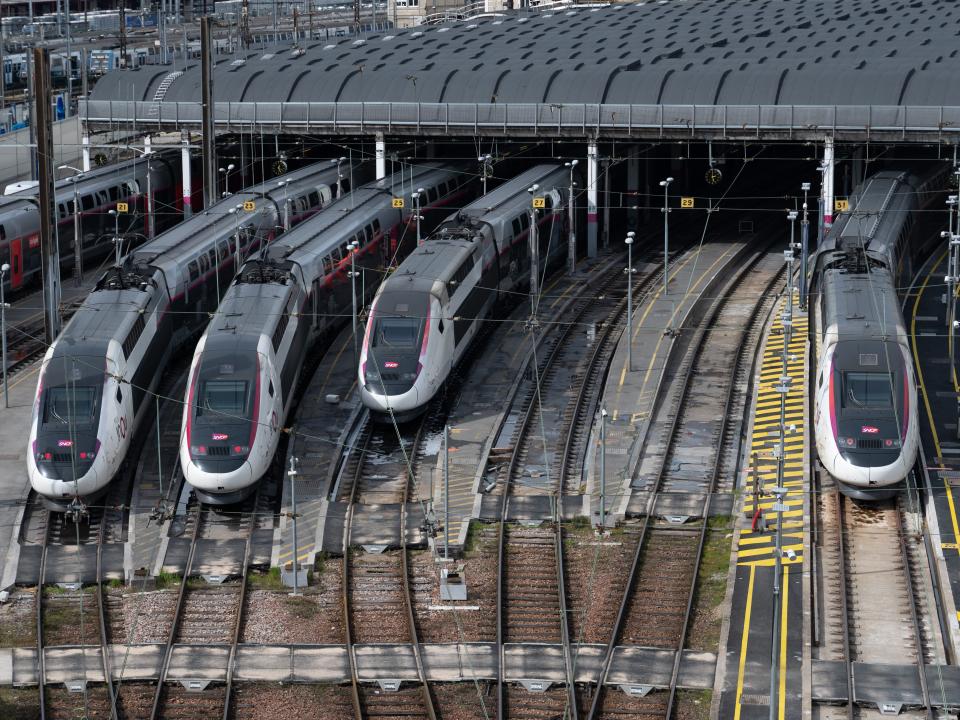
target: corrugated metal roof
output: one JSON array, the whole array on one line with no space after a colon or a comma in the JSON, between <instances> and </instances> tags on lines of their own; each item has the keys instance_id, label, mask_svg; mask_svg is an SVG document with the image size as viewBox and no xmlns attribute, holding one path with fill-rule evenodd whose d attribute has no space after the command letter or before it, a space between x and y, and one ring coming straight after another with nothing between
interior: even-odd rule
<instances>
[{"instance_id":1,"label":"corrugated metal roof","mask_svg":"<svg viewBox=\"0 0 960 720\"><path fill-rule=\"evenodd\" d=\"M516 13L445 26L398 30L357 43L353 37L305 44L303 55L295 56L289 48L218 57L215 67L215 96L218 101L316 101L556 103L569 102L628 104L688 103L693 104L960 105L960 58L956 49L960 32L960 5L950 0L841 1L769 0L673 0L554 11L535 16ZM94 100L150 100L168 70L149 66L134 70L116 71L100 80L91 95ZM164 101L199 101L199 66L193 67L171 84Z\"/></svg>"}]
</instances>

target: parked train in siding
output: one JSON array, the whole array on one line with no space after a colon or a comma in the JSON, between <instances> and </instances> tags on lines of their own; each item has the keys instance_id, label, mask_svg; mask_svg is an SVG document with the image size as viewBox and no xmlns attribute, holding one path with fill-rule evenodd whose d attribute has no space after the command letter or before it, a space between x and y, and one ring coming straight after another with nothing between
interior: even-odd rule
<instances>
[{"instance_id":1,"label":"parked train in siding","mask_svg":"<svg viewBox=\"0 0 960 720\"><path fill-rule=\"evenodd\" d=\"M403 180L399 175L359 187L350 199L344 198L275 241L261 257L247 262L224 297L220 310L197 345L191 366L181 432L180 461L185 477L203 503L230 504L246 498L270 467L289 413L305 357L318 338L346 324L352 313L350 241L358 243L353 258L356 292L361 306L372 296L397 253L413 247L405 238L414 236L411 206L403 210L392 207L393 193ZM427 219L436 214L436 206L458 205L475 196L477 181L457 166L425 165L414 170L413 187L422 188L427 198L421 212ZM424 228L435 227L441 216Z\"/></svg>"},{"instance_id":2,"label":"parked train in siding","mask_svg":"<svg viewBox=\"0 0 960 720\"><path fill-rule=\"evenodd\" d=\"M845 495L864 500L878 500L892 497L915 463L919 440L916 385L912 357L897 290L909 286L920 243L909 238L918 211L931 204L945 187L946 172L934 172L923 178L903 171L882 171L870 177L851 194L849 211L840 214L812 259L813 336L817 346L817 370L815 396L815 435L819 460Z\"/></svg>"},{"instance_id":3,"label":"parked train in siding","mask_svg":"<svg viewBox=\"0 0 960 720\"><path fill-rule=\"evenodd\" d=\"M516 290L529 287L531 256L529 244L531 196L527 189L538 183L538 195L544 197L545 208L535 211L537 219L540 275L561 263L566 256L564 193L570 182L568 171L558 165L540 165L524 172L453 215L382 284L374 300L365 331L358 373L362 402L378 419L404 421L422 414L479 331L484 321L493 314L497 300Z\"/></svg>"},{"instance_id":4,"label":"parked train in siding","mask_svg":"<svg viewBox=\"0 0 960 720\"><path fill-rule=\"evenodd\" d=\"M80 225L84 268L112 252L115 222L109 211L115 209L117 202L128 202L129 212L121 217L119 228L122 236L135 246L146 239L147 176L150 172L150 188L153 198L155 234L164 231L180 221L183 211L180 172L180 156L178 150L154 152L149 162L140 158L97 169L58 181L55 186L57 227L62 268L72 267L74 263L75 207L75 181L80 204ZM5 291L17 290L32 281L39 281L41 272L39 190L35 187L0 198L0 262L10 264L10 272L5 281Z\"/></svg>"},{"instance_id":5,"label":"parked train in siding","mask_svg":"<svg viewBox=\"0 0 960 720\"><path fill-rule=\"evenodd\" d=\"M292 172L280 179L290 182L278 188L278 178L231 196L191 218L124 257L119 267L108 270L45 355L34 403L28 449L28 472L32 487L52 509L62 510L94 498L106 490L128 451L130 440L153 405L151 396L170 358L205 326L242 259L256 253L278 233L284 218L283 205L286 200L297 210L290 220L294 225L310 217L341 192L337 170L328 161ZM253 211L236 210L246 201L253 203ZM366 167L356 167L355 177L367 172Z\"/></svg>"}]
</instances>

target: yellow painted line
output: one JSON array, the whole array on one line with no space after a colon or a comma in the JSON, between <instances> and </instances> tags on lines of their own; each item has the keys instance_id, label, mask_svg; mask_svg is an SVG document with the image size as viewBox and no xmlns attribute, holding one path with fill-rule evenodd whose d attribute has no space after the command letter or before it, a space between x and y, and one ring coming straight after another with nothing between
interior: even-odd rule
<instances>
[{"instance_id":1,"label":"yellow painted line","mask_svg":"<svg viewBox=\"0 0 960 720\"><path fill-rule=\"evenodd\" d=\"M921 390L931 431L938 457L943 456L923 376L918 354L916 336L916 317L922 297L932 276L932 272L927 274L917 294L912 313L910 330L917 380ZM960 539L960 525L958 521L952 489L949 483L944 480L944 485L950 513L952 526L955 538ZM943 260L949 250L945 250L935 262L931 270L935 269Z\"/></svg>"},{"instance_id":2,"label":"yellow painted line","mask_svg":"<svg viewBox=\"0 0 960 720\"><path fill-rule=\"evenodd\" d=\"M768 534L758 535L760 534L742 538L738 541L738 545L758 545L775 543L775 536ZM784 532L781 537L785 537L802 539L804 533L788 533ZM791 547L795 547L794 543Z\"/></svg>"},{"instance_id":3,"label":"yellow painted line","mask_svg":"<svg viewBox=\"0 0 960 720\"><path fill-rule=\"evenodd\" d=\"M782 580L781 584L782 606L780 628L780 669L778 698L779 702L778 714L780 720L785 720L786 688L787 632L789 617L788 613L789 581L789 564L782 566Z\"/></svg>"},{"instance_id":4,"label":"yellow painted line","mask_svg":"<svg viewBox=\"0 0 960 720\"><path fill-rule=\"evenodd\" d=\"M738 566L763 567L774 567L776 561L774 557L768 557L762 559L750 560L743 562L738 562ZM793 559L787 557L781 558L781 564L784 568L789 565L802 563L802 553L797 553Z\"/></svg>"},{"instance_id":5,"label":"yellow painted line","mask_svg":"<svg viewBox=\"0 0 960 720\"><path fill-rule=\"evenodd\" d=\"M775 545L770 545L765 547L748 548L738 551L738 558L741 557L745 558L767 556L776 551ZM793 550L795 553L802 549L802 543L798 544L782 545L782 551Z\"/></svg>"},{"instance_id":6,"label":"yellow painted line","mask_svg":"<svg viewBox=\"0 0 960 720\"><path fill-rule=\"evenodd\" d=\"M803 521L790 521L783 523L783 529L793 528L796 529L803 528ZM754 532L749 526L741 531L741 535L748 534L754 534Z\"/></svg>"},{"instance_id":7,"label":"yellow painted line","mask_svg":"<svg viewBox=\"0 0 960 720\"><path fill-rule=\"evenodd\" d=\"M734 720L740 720L746 660L747 654L755 579L756 569L754 565L750 570L742 631L741 645L736 692L735 705Z\"/></svg>"}]
</instances>

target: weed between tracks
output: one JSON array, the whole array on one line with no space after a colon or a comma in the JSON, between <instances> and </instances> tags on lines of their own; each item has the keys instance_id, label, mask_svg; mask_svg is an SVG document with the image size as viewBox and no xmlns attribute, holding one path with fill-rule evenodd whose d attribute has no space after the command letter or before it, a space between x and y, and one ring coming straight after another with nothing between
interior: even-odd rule
<instances>
[{"instance_id":1,"label":"weed between tracks","mask_svg":"<svg viewBox=\"0 0 960 720\"><path fill-rule=\"evenodd\" d=\"M0 716L8 720L34 720L40 717L38 699L38 694L36 688L21 688L1 687L0 692Z\"/></svg>"},{"instance_id":2,"label":"weed between tracks","mask_svg":"<svg viewBox=\"0 0 960 720\"><path fill-rule=\"evenodd\" d=\"M155 586L157 590L161 590L178 587L181 581L181 576L178 574L161 571L156 577L155 582Z\"/></svg>"},{"instance_id":3,"label":"weed between tracks","mask_svg":"<svg viewBox=\"0 0 960 720\"><path fill-rule=\"evenodd\" d=\"M732 531L732 519L729 515L710 519L698 577L694 602L694 616L687 644L690 649L714 652L718 651L723 614L722 608L726 593L728 571L731 557Z\"/></svg>"},{"instance_id":4,"label":"weed between tracks","mask_svg":"<svg viewBox=\"0 0 960 720\"><path fill-rule=\"evenodd\" d=\"M33 592L13 590L7 603L0 605L0 648L36 646L35 628L35 598ZM1 711L0 717L5 717ZM4 709L0 703L0 710Z\"/></svg>"},{"instance_id":5,"label":"weed between tracks","mask_svg":"<svg viewBox=\"0 0 960 720\"><path fill-rule=\"evenodd\" d=\"M712 700L712 690L678 690L676 697L676 707L674 717L678 720L709 720Z\"/></svg>"}]
</instances>

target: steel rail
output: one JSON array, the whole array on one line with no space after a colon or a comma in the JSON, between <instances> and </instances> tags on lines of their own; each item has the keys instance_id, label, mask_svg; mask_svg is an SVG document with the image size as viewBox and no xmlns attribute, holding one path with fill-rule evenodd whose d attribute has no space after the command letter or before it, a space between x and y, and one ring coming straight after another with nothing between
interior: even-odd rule
<instances>
[{"instance_id":1,"label":"steel rail","mask_svg":"<svg viewBox=\"0 0 960 720\"><path fill-rule=\"evenodd\" d=\"M158 720L158 712L160 708L162 696L171 661L176 635L184 608L187 586L195 556L199 538L200 528L203 521L203 506L199 501L195 512L196 516L188 554L184 567L184 572L181 580L173 618L165 647L163 660L155 692L149 720Z\"/></svg>"},{"instance_id":2,"label":"steel rail","mask_svg":"<svg viewBox=\"0 0 960 720\"><path fill-rule=\"evenodd\" d=\"M521 444L519 440L514 446L501 499L498 541L497 608L496 625L496 646L498 651L497 694L497 717L504 718L504 664L503 660L504 626L503 618L506 521L511 484ZM561 635L564 647L565 668L568 682L568 703L574 718L578 715L572 671L572 659L570 649L568 617L564 603L561 608ZM584 300L587 293L596 293L597 286L606 288L619 278L619 271L610 269L609 276L591 284L585 285L577 295L567 301L559 311L565 315L571 307ZM590 308L589 302L584 302L583 307L576 310L573 320L568 320L559 338L555 343L545 361L542 373L548 368L577 320ZM556 522L557 528L558 587L560 594L560 602L565 603L565 586L563 582L561 522ZM644 291L661 277L662 270L658 266L639 279L634 286L634 291ZM539 388L534 386L534 398L528 405L522 422L514 432L521 439L530 420ZM516 384L504 404L507 409L515 406L521 385ZM561 480L556 498L558 517L561 511L562 485ZM526 372L533 357L533 352L520 370L521 374ZM674 257L678 256L688 249L689 244L676 249ZM539 338L534 345L538 347L543 338ZM504 411L501 427L507 415Z\"/></svg>"},{"instance_id":3,"label":"steel rail","mask_svg":"<svg viewBox=\"0 0 960 720\"><path fill-rule=\"evenodd\" d=\"M850 635L848 594L847 581L848 573L845 549L845 505L843 495L836 489L835 494L836 498L838 525L838 554L839 576L841 584L840 601L841 606L843 658L845 679L847 690L847 716L849 720L855 720L855 706L853 666L850 650Z\"/></svg>"},{"instance_id":4,"label":"steel rail","mask_svg":"<svg viewBox=\"0 0 960 720\"><path fill-rule=\"evenodd\" d=\"M45 664L43 638L43 590L47 557L51 528L51 511L46 510L46 526L44 531L37 585L36 612L36 619L38 678L39 706L40 720L46 720L45 675Z\"/></svg>"},{"instance_id":5,"label":"steel rail","mask_svg":"<svg viewBox=\"0 0 960 720\"><path fill-rule=\"evenodd\" d=\"M355 422L360 426L359 433L360 442L353 448L357 453L357 464L351 482L345 519L341 589L345 634L345 644L351 672L351 696L356 720L364 720L359 693L359 687L350 614L350 593L349 588L352 521L357 489L362 466L362 458L369 445L371 435L369 414L368 410L360 415ZM346 465L341 466L346 470Z\"/></svg>"},{"instance_id":6,"label":"steel rail","mask_svg":"<svg viewBox=\"0 0 960 720\"><path fill-rule=\"evenodd\" d=\"M95 584L98 609L98 619L100 638L102 666L110 704L110 716L113 720L117 720L117 697L113 682L111 665L109 655L109 645L107 631L105 607L105 596L103 588L102 553L105 537L107 521L107 513L105 508L98 532L96 559L96 579Z\"/></svg>"},{"instance_id":7,"label":"steel rail","mask_svg":"<svg viewBox=\"0 0 960 720\"><path fill-rule=\"evenodd\" d=\"M693 610L700 565L709 528L709 517L719 478L723 469L723 439L730 427L732 407L736 390L736 377L746 354L748 338L756 329L756 323L765 305L775 304L769 294L786 272L782 268L765 284L761 300L756 303L738 339L736 357L730 372L720 429L719 442L711 470L708 491L702 510L702 522L695 559L697 571L693 575L677 649L671 674L667 707L665 714L667 720L671 718L676 695L682 656ZM707 330L701 335L702 339L709 335L723 308L739 289L748 275L764 257L766 250L762 250L751 262L745 264L727 292L715 303ZM695 361L701 357L705 346L705 342L698 342L695 351ZM749 407L748 401L745 405L745 413Z\"/></svg>"},{"instance_id":8,"label":"steel rail","mask_svg":"<svg viewBox=\"0 0 960 720\"><path fill-rule=\"evenodd\" d=\"M723 306L749 272L767 253L769 244L756 252L725 285L723 295L713 302L707 312L706 323L702 323L686 351L689 362L684 359L685 369L678 397L676 410L672 414L667 435L669 440L658 467L646 514L637 540L636 547L614 626L605 651L597 686L588 716L588 720L598 716L602 704L606 681L616 645L623 630L651 522L667 469L667 460L675 443L677 431L688 397L695 361L701 354L705 345L702 340L707 334ZM710 478L710 486L705 498L697 549L694 559L696 566L692 576L682 628L672 670L667 712L668 719L672 710L681 657L696 587L699 567L708 527L708 518L714 487L718 474L716 468L722 461L722 447L718 447L715 457L715 468ZM735 378L738 363L734 363L725 401L725 410L721 423L721 440L727 428L729 408L735 388ZM758 302L751 317L756 318L762 303ZM693 307L705 300L702 293ZM777 280L775 275L768 284L768 288ZM736 262L737 254L731 256L729 262ZM742 353L742 343L738 355Z\"/></svg>"},{"instance_id":9,"label":"steel rail","mask_svg":"<svg viewBox=\"0 0 960 720\"><path fill-rule=\"evenodd\" d=\"M244 557L241 569L238 607L232 632L230 650L226 673L226 684L223 715L223 720L229 719L237 653L242 623L247 586L247 578L252 556L252 546L258 520L257 513L258 505L261 489L261 483L258 483L251 505L251 518L249 530L245 543ZM294 566L297 560L294 556Z\"/></svg>"},{"instance_id":10,"label":"steel rail","mask_svg":"<svg viewBox=\"0 0 960 720\"><path fill-rule=\"evenodd\" d=\"M914 590L910 558L906 542L906 519L901 508L902 501L899 497L897 501L898 533L898 541L908 596L910 600L909 604L912 624L916 642L916 657L918 673L923 699L926 717L929 720L933 719L933 709L925 672L924 645L924 637L920 621L920 611L917 605L917 597ZM916 488L916 476L913 468L907 479L912 478ZM946 646L946 637L943 642Z\"/></svg>"}]
</instances>

